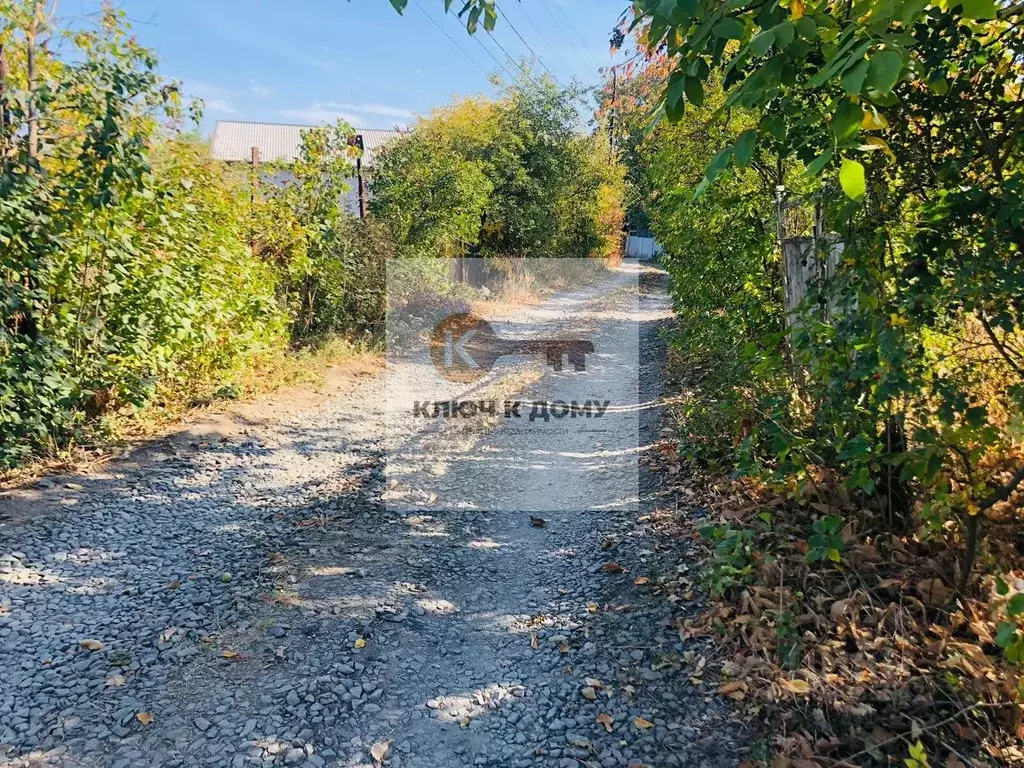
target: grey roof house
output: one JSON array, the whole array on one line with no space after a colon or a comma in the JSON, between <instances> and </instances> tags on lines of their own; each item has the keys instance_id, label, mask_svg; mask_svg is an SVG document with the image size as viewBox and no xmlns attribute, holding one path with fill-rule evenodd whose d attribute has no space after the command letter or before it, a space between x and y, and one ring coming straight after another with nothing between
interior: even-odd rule
<instances>
[{"instance_id":1,"label":"grey roof house","mask_svg":"<svg viewBox=\"0 0 1024 768\"><path fill-rule=\"evenodd\" d=\"M258 149L258 156L261 162L291 162L296 159L301 145L301 132L316 126L306 125L219 120L216 124L211 142L211 152L214 159L230 162L251 162L254 148ZM372 172L378 150L405 132L395 129L368 129L354 128L355 134L362 137L363 151L359 168L365 185L365 176ZM350 191L344 198L344 205L354 215L360 215L359 196L360 181L354 167L353 174L349 181Z\"/></svg>"}]
</instances>

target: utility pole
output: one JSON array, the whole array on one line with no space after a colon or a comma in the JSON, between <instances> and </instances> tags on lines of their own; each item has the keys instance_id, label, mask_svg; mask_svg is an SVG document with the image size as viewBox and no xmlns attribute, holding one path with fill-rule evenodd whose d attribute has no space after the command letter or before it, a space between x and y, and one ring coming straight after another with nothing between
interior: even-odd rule
<instances>
[{"instance_id":1,"label":"utility pole","mask_svg":"<svg viewBox=\"0 0 1024 768\"><path fill-rule=\"evenodd\" d=\"M2 43L0 43L0 136L7 125L7 99L6 95L7 85L7 72L8 68L7 63L6 52Z\"/></svg>"},{"instance_id":2,"label":"utility pole","mask_svg":"<svg viewBox=\"0 0 1024 768\"><path fill-rule=\"evenodd\" d=\"M609 114L609 144L611 151L615 151L615 121L617 90L617 65L612 65L612 95L611 106Z\"/></svg>"},{"instance_id":3,"label":"utility pole","mask_svg":"<svg viewBox=\"0 0 1024 768\"><path fill-rule=\"evenodd\" d=\"M364 139L361 134L356 134L348 138L348 144L353 147L359 149L359 154L356 159L357 193L358 197L358 211L360 220L366 219L366 206L364 182L362 172L362 155L365 148Z\"/></svg>"}]
</instances>

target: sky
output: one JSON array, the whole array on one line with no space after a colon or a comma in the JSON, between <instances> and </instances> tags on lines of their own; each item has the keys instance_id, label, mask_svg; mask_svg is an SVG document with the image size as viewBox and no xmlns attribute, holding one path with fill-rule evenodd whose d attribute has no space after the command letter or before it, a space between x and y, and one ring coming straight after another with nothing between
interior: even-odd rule
<instances>
[{"instance_id":1,"label":"sky","mask_svg":"<svg viewBox=\"0 0 1024 768\"><path fill-rule=\"evenodd\" d=\"M460 3L456 0L451 13L443 14L443 0L410 0L403 16L398 15L387 0L119 0L142 43L158 52L160 74L183 82L185 93L205 100L203 132L209 134L218 119L311 124L343 118L356 128L386 128L413 123L415 117L458 96L494 92L487 73L496 72L506 78L518 69L511 59L538 57L537 70L548 69L565 86L574 78L588 86L599 82L598 67L613 64L607 40L628 0L499 0L499 20L492 38L482 28L471 38L454 14ZM62 7L95 8L99 0L69 0Z\"/></svg>"}]
</instances>

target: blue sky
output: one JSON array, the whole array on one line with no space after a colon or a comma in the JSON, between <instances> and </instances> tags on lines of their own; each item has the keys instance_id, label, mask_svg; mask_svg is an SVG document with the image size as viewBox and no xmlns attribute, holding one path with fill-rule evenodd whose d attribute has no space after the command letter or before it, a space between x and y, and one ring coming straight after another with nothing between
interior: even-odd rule
<instances>
[{"instance_id":1,"label":"blue sky","mask_svg":"<svg viewBox=\"0 0 1024 768\"><path fill-rule=\"evenodd\" d=\"M597 67L611 65L607 37L628 2L619 0L499 0L500 17L492 40L481 28L478 41L469 37L454 14L443 14L443 0L410 0L403 17L398 15L387 0L120 0L141 42L157 51L162 75L184 81L185 91L206 101L204 132L209 132L217 119L310 123L343 117L358 128L384 128L407 123L452 97L492 91L485 72L497 71L505 76L495 58L509 70L516 69L496 44L500 43L512 57L531 56L528 46L563 84L574 77L588 85L598 82ZM98 5L98 0L76 0L80 8ZM459 47L448 40L426 14L445 30Z\"/></svg>"}]
</instances>

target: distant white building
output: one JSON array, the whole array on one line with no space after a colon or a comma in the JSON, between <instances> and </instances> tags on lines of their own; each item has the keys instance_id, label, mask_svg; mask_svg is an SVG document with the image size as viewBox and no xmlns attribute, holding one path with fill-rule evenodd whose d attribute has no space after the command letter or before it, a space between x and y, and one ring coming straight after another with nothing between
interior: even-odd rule
<instances>
[{"instance_id":1,"label":"distant white building","mask_svg":"<svg viewBox=\"0 0 1024 768\"><path fill-rule=\"evenodd\" d=\"M306 125L219 120L216 124L212 140L212 158L229 162L253 162L254 151L260 162L294 162L299 154L302 132L316 126ZM368 184L379 149L406 132L396 129L368 129L354 128L355 137L361 138L363 150L359 163L353 167L353 176L347 180L350 188L343 200L344 207L355 216L360 216L359 191L363 188L364 200L368 199Z\"/></svg>"}]
</instances>

